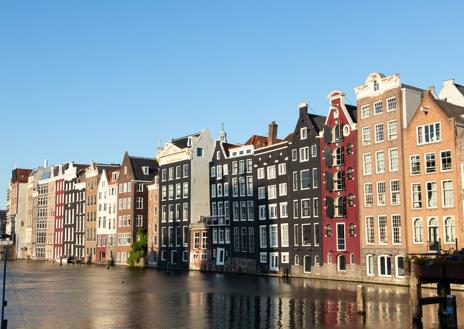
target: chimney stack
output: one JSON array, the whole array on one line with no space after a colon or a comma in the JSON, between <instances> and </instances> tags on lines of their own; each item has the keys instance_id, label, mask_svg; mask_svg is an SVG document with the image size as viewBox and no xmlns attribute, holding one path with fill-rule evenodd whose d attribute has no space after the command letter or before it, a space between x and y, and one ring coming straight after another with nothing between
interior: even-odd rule
<instances>
[{"instance_id":1,"label":"chimney stack","mask_svg":"<svg viewBox=\"0 0 464 329\"><path fill-rule=\"evenodd\" d=\"M306 114L307 114L308 106L308 105L305 101L301 101L298 105L299 111L300 112L300 116Z\"/></svg>"},{"instance_id":2,"label":"chimney stack","mask_svg":"<svg viewBox=\"0 0 464 329\"><path fill-rule=\"evenodd\" d=\"M278 126L275 121L273 121L269 124L268 137L268 145L272 145L276 143L277 139L277 132Z\"/></svg>"}]
</instances>

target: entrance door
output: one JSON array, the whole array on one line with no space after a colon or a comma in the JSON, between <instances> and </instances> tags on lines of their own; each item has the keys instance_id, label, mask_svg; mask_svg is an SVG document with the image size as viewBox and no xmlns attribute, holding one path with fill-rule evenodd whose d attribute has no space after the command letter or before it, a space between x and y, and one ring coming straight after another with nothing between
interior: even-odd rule
<instances>
[{"instance_id":1,"label":"entrance door","mask_svg":"<svg viewBox=\"0 0 464 329\"><path fill-rule=\"evenodd\" d=\"M270 255L270 268L269 266L270 271L278 271L278 261L279 253L277 252L271 252Z\"/></svg>"},{"instance_id":2,"label":"entrance door","mask_svg":"<svg viewBox=\"0 0 464 329\"><path fill-rule=\"evenodd\" d=\"M215 264L220 265L224 265L224 260L225 252L224 248L217 248L217 263Z\"/></svg>"},{"instance_id":3,"label":"entrance door","mask_svg":"<svg viewBox=\"0 0 464 329\"><path fill-rule=\"evenodd\" d=\"M438 227L438 223L436 218L433 218L429 219L429 251L436 250L440 247L437 246L439 240Z\"/></svg>"}]
</instances>

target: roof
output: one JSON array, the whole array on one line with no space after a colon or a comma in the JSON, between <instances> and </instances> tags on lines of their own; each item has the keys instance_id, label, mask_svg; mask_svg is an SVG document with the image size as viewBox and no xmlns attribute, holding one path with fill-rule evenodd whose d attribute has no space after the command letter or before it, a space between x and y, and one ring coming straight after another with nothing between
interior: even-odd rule
<instances>
[{"instance_id":1,"label":"roof","mask_svg":"<svg viewBox=\"0 0 464 329\"><path fill-rule=\"evenodd\" d=\"M197 137L200 136L200 133L196 133L194 134L171 140L171 143L178 147L182 149L188 147L189 147L188 142L189 138L193 136L193 137Z\"/></svg>"},{"instance_id":2,"label":"roof","mask_svg":"<svg viewBox=\"0 0 464 329\"><path fill-rule=\"evenodd\" d=\"M416 87L406 84L401 84L401 87L413 90L420 92L423 92L424 90L420 88Z\"/></svg>"},{"instance_id":3,"label":"roof","mask_svg":"<svg viewBox=\"0 0 464 329\"><path fill-rule=\"evenodd\" d=\"M268 138L264 136L257 135L253 135L246 141L245 145L253 145L258 148L261 147L267 146L268 142Z\"/></svg>"},{"instance_id":4,"label":"roof","mask_svg":"<svg viewBox=\"0 0 464 329\"><path fill-rule=\"evenodd\" d=\"M464 107L459 106L442 100L435 99L435 101L445 112L449 117L455 118L456 122L462 124L464 124L464 118L462 117L464 114Z\"/></svg>"},{"instance_id":5,"label":"roof","mask_svg":"<svg viewBox=\"0 0 464 329\"><path fill-rule=\"evenodd\" d=\"M310 119L313 124L318 130L318 132L323 130L323 127L325 123L327 117L313 114L308 114L309 119Z\"/></svg>"},{"instance_id":6,"label":"roof","mask_svg":"<svg viewBox=\"0 0 464 329\"><path fill-rule=\"evenodd\" d=\"M129 156L129 158L132 168L134 175L135 180L144 180L142 181L152 180L158 171L158 165L157 161L153 158L137 157L133 156ZM148 167L149 169L148 174L144 174L142 167Z\"/></svg>"},{"instance_id":7,"label":"roof","mask_svg":"<svg viewBox=\"0 0 464 329\"><path fill-rule=\"evenodd\" d=\"M236 148L242 146L242 145L237 144L223 143L222 144L224 151L228 157L230 154L230 150L234 148Z\"/></svg>"},{"instance_id":8,"label":"roof","mask_svg":"<svg viewBox=\"0 0 464 329\"><path fill-rule=\"evenodd\" d=\"M346 110L347 108L348 113L351 117L352 120L355 124L357 121L357 107L352 105L346 104L345 103Z\"/></svg>"},{"instance_id":9,"label":"roof","mask_svg":"<svg viewBox=\"0 0 464 329\"><path fill-rule=\"evenodd\" d=\"M292 141L294 133L291 133L289 134L285 137L286 142L287 141Z\"/></svg>"},{"instance_id":10,"label":"roof","mask_svg":"<svg viewBox=\"0 0 464 329\"><path fill-rule=\"evenodd\" d=\"M455 86L460 92L460 93L464 95L464 86L457 84L455 84Z\"/></svg>"}]
</instances>

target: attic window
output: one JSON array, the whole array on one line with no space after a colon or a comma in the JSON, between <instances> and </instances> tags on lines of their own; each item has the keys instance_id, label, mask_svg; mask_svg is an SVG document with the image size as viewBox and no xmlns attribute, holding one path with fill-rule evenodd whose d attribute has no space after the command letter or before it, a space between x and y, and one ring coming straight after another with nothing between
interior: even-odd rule
<instances>
[{"instance_id":1,"label":"attic window","mask_svg":"<svg viewBox=\"0 0 464 329\"><path fill-rule=\"evenodd\" d=\"M379 85L378 81L374 80L373 85L374 91L378 91L379 89Z\"/></svg>"},{"instance_id":2,"label":"attic window","mask_svg":"<svg viewBox=\"0 0 464 329\"><path fill-rule=\"evenodd\" d=\"M149 167L147 166L143 166L142 169L143 173L145 174L143 175L148 175L149 173Z\"/></svg>"},{"instance_id":3,"label":"attic window","mask_svg":"<svg viewBox=\"0 0 464 329\"><path fill-rule=\"evenodd\" d=\"M114 172L112 174L112 179L114 182L117 178L117 174L118 173Z\"/></svg>"},{"instance_id":4,"label":"attic window","mask_svg":"<svg viewBox=\"0 0 464 329\"><path fill-rule=\"evenodd\" d=\"M191 147L190 146L192 145L192 138L193 137L189 136L187 142L187 146Z\"/></svg>"}]
</instances>

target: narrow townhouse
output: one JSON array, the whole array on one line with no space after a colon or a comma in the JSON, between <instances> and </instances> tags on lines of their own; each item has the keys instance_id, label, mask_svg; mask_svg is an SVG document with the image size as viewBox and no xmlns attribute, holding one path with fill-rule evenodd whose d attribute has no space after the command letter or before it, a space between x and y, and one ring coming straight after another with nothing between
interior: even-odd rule
<instances>
[{"instance_id":1,"label":"narrow townhouse","mask_svg":"<svg viewBox=\"0 0 464 329\"><path fill-rule=\"evenodd\" d=\"M157 174L154 179L151 185L147 185L148 193L148 211L147 248L147 265L150 267L156 267L157 265L159 250L159 175Z\"/></svg>"},{"instance_id":2,"label":"narrow townhouse","mask_svg":"<svg viewBox=\"0 0 464 329\"><path fill-rule=\"evenodd\" d=\"M421 102L404 133L404 139L408 142L404 144L404 157L406 196L406 217L409 224L407 228L408 234L408 253L423 253L454 249L462 244L462 203L460 193L463 185L460 180L461 172L459 161L460 143L464 126L464 108L438 99L432 90L423 91Z\"/></svg>"},{"instance_id":3,"label":"narrow townhouse","mask_svg":"<svg viewBox=\"0 0 464 329\"><path fill-rule=\"evenodd\" d=\"M85 253L86 261L90 263L94 262L97 257L96 253L97 243L97 235L96 231L97 227L97 198L102 196L98 190L98 186L100 178L104 169L110 170L117 169L119 165L99 164L92 162L85 170L85 178L86 182L85 197L86 204L85 213ZM106 204L103 202L102 206ZM99 224L102 224L101 220Z\"/></svg>"},{"instance_id":4,"label":"narrow townhouse","mask_svg":"<svg viewBox=\"0 0 464 329\"><path fill-rule=\"evenodd\" d=\"M292 230L288 228L293 224L289 215L289 200L288 187L291 183L290 179L291 175L287 171L287 166L289 158L288 141L277 138L278 125L273 121L269 126L268 134L265 146L256 149L254 153L254 161L256 169L256 175L252 176L255 181L255 192L251 191L251 195L255 194L257 213L254 219L257 223L256 228L256 232L259 249L258 268L258 272L277 272L289 274L291 265L290 255L293 255L292 248L289 237ZM252 182L249 188L253 188Z\"/></svg>"},{"instance_id":5,"label":"narrow townhouse","mask_svg":"<svg viewBox=\"0 0 464 329\"><path fill-rule=\"evenodd\" d=\"M51 172L52 168L49 168L45 160L44 168L37 183L36 192L34 203L35 207L36 218L35 224L33 223L33 241L32 248L33 258L39 260L46 260L47 228L49 205L49 193L53 192L48 190L51 184L52 186Z\"/></svg>"},{"instance_id":6,"label":"narrow townhouse","mask_svg":"<svg viewBox=\"0 0 464 329\"><path fill-rule=\"evenodd\" d=\"M71 162L67 167L64 174L64 202L63 233L63 246L62 257L83 262L85 257L85 190L86 186L85 179L85 169L89 165L81 164L75 164Z\"/></svg>"},{"instance_id":7,"label":"narrow townhouse","mask_svg":"<svg viewBox=\"0 0 464 329\"><path fill-rule=\"evenodd\" d=\"M118 195L117 224L117 244L115 248L116 258L116 264L127 265L127 260L132 244L137 238L139 228L147 233L147 208L148 194L147 185L149 185L158 171L158 164L156 160L152 158L130 156L126 151L121 166L118 181L118 187L117 191Z\"/></svg>"},{"instance_id":8,"label":"narrow townhouse","mask_svg":"<svg viewBox=\"0 0 464 329\"><path fill-rule=\"evenodd\" d=\"M15 245L16 254L17 258L22 259L27 258L26 234L27 212L27 188L29 176L33 171L30 169L25 169L17 168L12 171L7 192L7 199L6 222L5 233L10 236Z\"/></svg>"},{"instance_id":9,"label":"narrow townhouse","mask_svg":"<svg viewBox=\"0 0 464 329\"><path fill-rule=\"evenodd\" d=\"M101 167L101 173L96 177L99 177L98 181L96 199L97 206L96 209L96 218L97 218L95 235L97 239L95 261L98 263L106 263L113 260L113 251L115 247L117 230L116 232L117 220L117 206L119 166L106 167ZM87 196L87 203L88 201L90 195Z\"/></svg>"},{"instance_id":10,"label":"narrow townhouse","mask_svg":"<svg viewBox=\"0 0 464 329\"><path fill-rule=\"evenodd\" d=\"M360 228L358 211L359 205L357 186L358 173L357 166L357 132L356 107L345 103L345 96L343 92L336 90L328 94L329 104L329 109L323 130L323 136L320 140L321 148L322 187L321 192L325 210L321 212L322 224L325 233L322 237L324 272L325 276L355 280L361 279Z\"/></svg>"},{"instance_id":11,"label":"narrow townhouse","mask_svg":"<svg viewBox=\"0 0 464 329\"><path fill-rule=\"evenodd\" d=\"M159 182L160 196L159 202L160 218L159 226L161 243L158 263L160 267L186 270L191 269L201 269L207 264L197 257L199 248L193 248L190 254L190 244L197 233L201 236L207 231L204 218L210 214L208 169L214 146L212 139L208 130L202 130L201 132L172 140L164 145L162 149L158 150L157 159L159 166L160 178Z\"/></svg>"},{"instance_id":12,"label":"narrow townhouse","mask_svg":"<svg viewBox=\"0 0 464 329\"><path fill-rule=\"evenodd\" d=\"M257 221L258 215L256 183L256 167L254 155L255 150L267 145L268 140L267 136L253 135L243 144L231 144L227 142L227 136L223 128L220 133L220 138L216 141L216 145L210 165L210 180L211 216L208 222L209 232L208 239L206 235L195 237L202 248L211 250L210 269L222 271L253 273L257 271L268 271L266 264L259 266L259 241ZM211 245L206 247L208 240Z\"/></svg>"},{"instance_id":13,"label":"narrow townhouse","mask_svg":"<svg viewBox=\"0 0 464 329\"><path fill-rule=\"evenodd\" d=\"M50 170L50 177L48 180L48 193L47 210L47 214L45 236L45 260L54 260L54 243L55 223L55 219L56 203L55 205L56 197L56 179L57 167L52 166Z\"/></svg>"},{"instance_id":14,"label":"narrow townhouse","mask_svg":"<svg viewBox=\"0 0 464 329\"><path fill-rule=\"evenodd\" d=\"M68 164L60 164L54 169L55 181L55 208L54 231L53 253L53 257L57 262L62 258L63 252L63 233L64 211L64 175L67 168Z\"/></svg>"},{"instance_id":15,"label":"narrow townhouse","mask_svg":"<svg viewBox=\"0 0 464 329\"><path fill-rule=\"evenodd\" d=\"M293 224L290 228L290 242L292 249L290 254L291 274L297 276L321 276L322 267L322 235L327 234L322 227L322 216L321 183L320 141L326 117L314 114L308 112L308 104L302 101L299 105L299 116L293 132L288 138L289 146L288 174L291 178L291 183L288 187L289 202L288 209Z\"/></svg>"},{"instance_id":16,"label":"narrow townhouse","mask_svg":"<svg viewBox=\"0 0 464 329\"><path fill-rule=\"evenodd\" d=\"M404 264L407 251L407 243L406 228L408 220L406 216L405 191L405 178L406 169L403 162L404 156L404 143L410 143L403 138L403 130L408 125L420 102L422 90L402 83L398 74L387 76L380 73L371 73L363 84L355 88L357 103L357 119L358 123L357 144L360 151L357 155L357 166L360 172L358 176L359 216L361 223L361 259L363 270L363 280L381 283L388 283L407 284L404 273Z\"/></svg>"}]
</instances>

